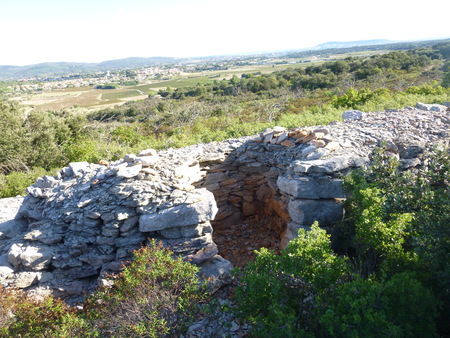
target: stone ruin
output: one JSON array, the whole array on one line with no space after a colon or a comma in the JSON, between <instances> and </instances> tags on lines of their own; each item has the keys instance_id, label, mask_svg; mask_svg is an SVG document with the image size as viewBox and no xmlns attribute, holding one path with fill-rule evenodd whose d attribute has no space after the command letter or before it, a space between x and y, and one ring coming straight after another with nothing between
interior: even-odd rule
<instances>
[{"instance_id":1,"label":"stone ruin","mask_svg":"<svg viewBox=\"0 0 450 338\"><path fill-rule=\"evenodd\" d=\"M416 108L370 113L347 111L343 114L343 122L334 122L327 126L287 129L278 127L266 130L259 135L157 152L150 149L135 155L131 154L116 162L93 164L85 162L71 163L54 177L44 176L27 189L28 195L24 198L14 219L0 218L0 283L4 286L13 286L42 294L49 293L69 299L74 299L105 282L105 274L120 271L122 262L130 259L132 251L147 243L151 237L159 240L174 252L200 267L201 274L219 281L228 274L232 266L229 261L223 258L213 240L213 234L240 222L247 217L256 217L276 232L282 248L295 237L300 227L308 228L315 220L325 228L343 219L342 201L345 197L343 178L349 171L367 164L375 147L383 146L391 156L398 158L403 169L414 169L426 165L426 152L436 146L448 146L449 138L450 112L446 106L417 104Z\"/></svg>"}]
</instances>

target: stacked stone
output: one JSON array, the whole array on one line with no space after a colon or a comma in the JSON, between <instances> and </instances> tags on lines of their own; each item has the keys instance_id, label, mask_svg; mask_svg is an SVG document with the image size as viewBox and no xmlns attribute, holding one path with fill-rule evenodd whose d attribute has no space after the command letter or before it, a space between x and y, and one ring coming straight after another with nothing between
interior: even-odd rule
<instances>
[{"instance_id":1,"label":"stacked stone","mask_svg":"<svg viewBox=\"0 0 450 338\"><path fill-rule=\"evenodd\" d=\"M259 137L255 138L254 141L258 143L266 143L285 146L283 147L292 147L298 144L305 144L309 143L316 148L323 148L329 150L333 150L338 146L337 142L327 135L329 133L328 129L324 128L308 129L310 128L292 128L288 130L286 128L277 126L277 127L267 129L260 133Z\"/></svg>"},{"instance_id":2,"label":"stacked stone","mask_svg":"<svg viewBox=\"0 0 450 338\"><path fill-rule=\"evenodd\" d=\"M207 275L215 274L209 260L228 270L232 267L217 254L217 248L212 239L212 228L210 222L218 211L212 194L205 189L195 189L191 183L201 177L200 166L181 163L177 166L163 160L152 150L146 150L136 156L132 154L125 156L123 160L111 163L91 164L84 162L72 163L60 171L56 177L44 176L28 189L28 193L17 215L17 219L28 220L14 236L3 235L0 255L2 264L6 269L1 281L3 285L12 285L22 288L37 284L48 287L55 293L65 296L79 294L93 284L92 280L108 272L118 271L120 262L129 258L132 251L144 244L147 238L155 238L161 241L175 252L196 264L208 266Z\"/></svg>"},{"instance_id":3,"label":"stacked stone","mask_svg":"<svg viewBox=\"0 0 450 338\"><path fill-rule=\"evenodd\" d=\"M243 143L224 160L208 165L206 178L196 183L196 187L204 187L213 193L216 199L218 207L218 214L213 222L214 229L225 229L240 222L245 217L256 215L272 215L273 226L279 230L283 227L283 222L273 210L278 209L283 210L278 199L280 195L276 190L277 169L272 162L273 158L269 156L263 144L256 143L251 139ZM281 149L286 149L282 146L277 145ZM203 164L201 158L199 164Z\"/></svg>"}]
</instances>

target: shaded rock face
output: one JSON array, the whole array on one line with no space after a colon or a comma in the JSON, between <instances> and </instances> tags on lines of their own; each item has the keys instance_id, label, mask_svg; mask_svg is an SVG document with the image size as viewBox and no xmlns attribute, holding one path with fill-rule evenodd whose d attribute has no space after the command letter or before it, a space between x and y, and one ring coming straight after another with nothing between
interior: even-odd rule
<instances>
[{"instance_id":1,"label":"shaded rock face","mask_svg":"<svg viewBox=\"0 0 450 338\"><path fill-rule=\"evenodd\" d=\"M122 261L130 259L132 251L147 243L148 238L160 240L175 253L200 266L204 275L219 278L229 273L232 264L218 255L218 249L212 238L213 230L227 229L249 216L269 219L270 227L278 232L282 247L296 236L299 228L309 228L315 220L322 226L329 226L342 219L344 213L341 201L346 198L342 185L344 176L352 170L370 163L370 155L375 147L384 146L390 155L399 159L404 169L415 170L425 164L427 152L431 147L449 143L450 112L440 106L419 105L420 108L406 108L402 110L376 113L344 112L344 121L316 127L287 129L278 127L263 131L259 135L157 152L148 149L136 155L126 155L122 160L110 163L90 164L85 162L71 163L54 177L44 176L29 188L14 220L10 216L0 218L0 284L30 289L40 288L64 297L74 297L95 287L105 274L119 271Z\"/></svg>"}]
</instances>

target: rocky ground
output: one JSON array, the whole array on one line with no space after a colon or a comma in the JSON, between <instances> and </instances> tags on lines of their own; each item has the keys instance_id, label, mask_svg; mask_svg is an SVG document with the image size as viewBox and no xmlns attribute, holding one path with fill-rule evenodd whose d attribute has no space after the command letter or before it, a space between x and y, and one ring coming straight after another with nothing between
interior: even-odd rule
<instances>
[{"instance_id":1,"label":"rocky ground","mask_svg":"<svg viewBox=\"0 0 450 338\"><path fill-rule=\"evenodd\" d=\"M227 229L214 230L213 235L213 241L217 244L220 255L231 262L233 266L243 268L256 256L255 251L264 247L278 252L280 248L280 233L276 233L270 226L269 219L257 215L247 218L243 222L233 225Z\"/></svg>"},{"instance_id":2,"label":"rocky ground","mask_svg":"<svg viewBox=\"0 0 450 338\"><path fill-rule=\"evenodd\" d=\"M23 201L23 197L15 197L11 198L8 198L0 199L0 224L6 222L10 220L13 220L19 209Z\"/></svg>"}]
</instances>

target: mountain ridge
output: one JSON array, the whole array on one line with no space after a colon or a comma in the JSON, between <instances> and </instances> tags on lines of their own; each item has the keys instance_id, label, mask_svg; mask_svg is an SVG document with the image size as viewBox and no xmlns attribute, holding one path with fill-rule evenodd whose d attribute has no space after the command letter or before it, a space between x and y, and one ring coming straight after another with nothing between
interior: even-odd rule
<instances>
[{"instance_id":1,"label":"mountain ridge","mask_svg":"<svg viewBox=\"0 0 450 338\"><path fill-rule=\"evenodd\" d=\"M174 61L178 58L170 57L130 57L121 59L109 60L96 63L68 62L47 62L23 66L5 65L0 65L0 79L21 79L29 77L41 77L64 76L72 74L82 74L96 72L107 71L131 68L147 67L175 62Z\"/></svg>"}]
</instances>

